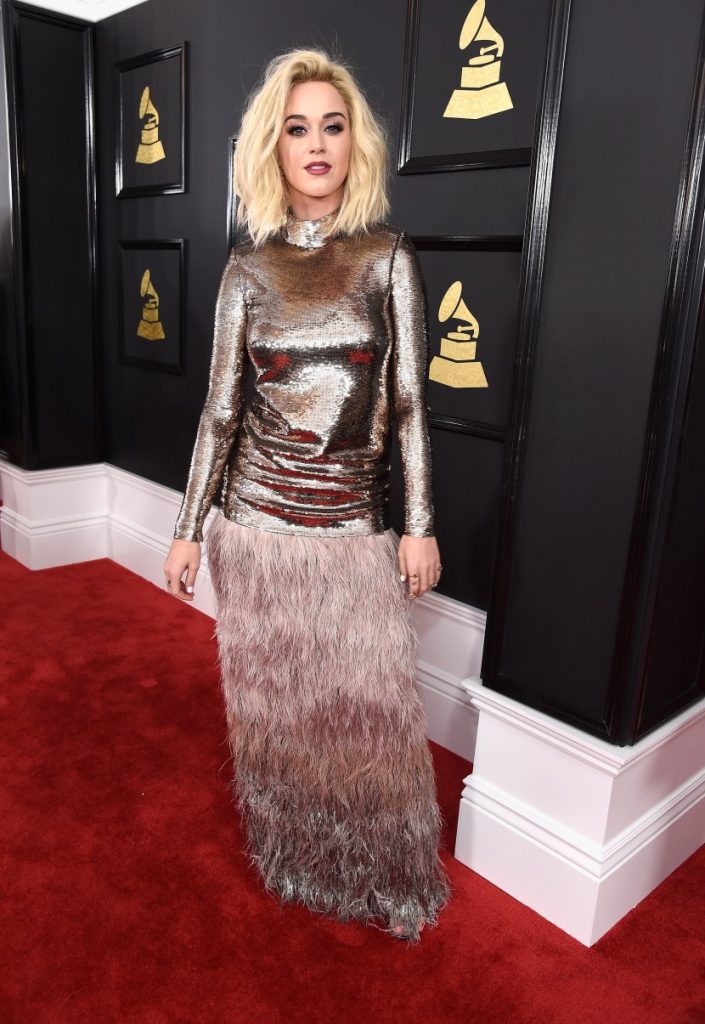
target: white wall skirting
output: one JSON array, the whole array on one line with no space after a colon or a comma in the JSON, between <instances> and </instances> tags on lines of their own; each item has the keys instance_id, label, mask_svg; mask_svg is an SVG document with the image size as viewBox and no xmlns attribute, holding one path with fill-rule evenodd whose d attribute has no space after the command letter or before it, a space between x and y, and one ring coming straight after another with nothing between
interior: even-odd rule
<instances>
[{"instance_id":1,"label":"white wall skirting","mask_svg":"<svg viewBox=\"0 0 705 1024\"><path fill-rule=\"evenodd\" d=\"M617 747L484 687L479 678L469 678L462 683L479 712L473 771L466 779L461 803L455 853L459 860L590 947L705 841L705 701L698 702L632 746Z\"/></svg>"},{"instance_id":2,"label":"white wall skirting","mask_svg":"<svg viewBox=\"0 0 705 1024\"><path fill-rule=\"evenodd\" d=\"M28 472L0 459L0 542L3 550L29 568L38 569L107 557L164 589L163 568L183 494L106 463ZM414 605L414 622L419 636L418 687L427 714L429 738L470 761L473 757L477 714L460 682L468 675L479 672L484 636L485 613L437 593L427 593ZM214 606L204 544L192 606L213 618ZM218 510L212 509L204 527L205 534ZM458 779L458 799L462 787Z\"/></svg>"}]
</instances>

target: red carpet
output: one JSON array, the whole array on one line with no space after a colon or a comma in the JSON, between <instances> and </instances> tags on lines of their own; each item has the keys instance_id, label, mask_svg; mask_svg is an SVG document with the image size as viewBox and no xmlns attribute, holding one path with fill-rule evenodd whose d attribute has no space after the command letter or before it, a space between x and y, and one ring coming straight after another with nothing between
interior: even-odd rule
<instances>
[{"instance_id":1,"label":"red carpet","mask_svg":"<svg viewBox=\"0 0 705 1024\"><path fill-rule=\"evenodd\" d=\"M703 1024L705 1015L705 847L701 849L590 950L446 855L455 894L437 929L425 932L418 948L398 943L377 929L335 922L296 906L283 909L263 890L243 854L232 799L212 621L107 559L33 573L0 552L2 586L1 785L0 1023L5 1024L328 1024L392 1022L443 1024L589 1024ZM454 831L466 762L432 744L443 813Z\"/></svg>"}]
</instances>

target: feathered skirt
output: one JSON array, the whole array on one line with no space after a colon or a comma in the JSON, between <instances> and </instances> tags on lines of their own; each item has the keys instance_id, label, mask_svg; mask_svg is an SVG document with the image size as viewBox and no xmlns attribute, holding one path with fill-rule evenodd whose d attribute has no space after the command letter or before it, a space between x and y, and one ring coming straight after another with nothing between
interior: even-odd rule
<instances>
[{"instance_id":1,"label":"feathered skirt","mask_svg":"<svg viewBox=\"0 0 705 1024\"><path fill-rule=\"evenodd\" d=\"M417 638L411 619L411 601L400 578L397 552L399 537L392 528L381 534L327 538L261 531L229 521L219 511L204 541L216 605L216 633L229 740L233 758L233 791L243 824L246 851L270 893L342 919L354 918L389 930L391 920L413 930L421 915L433 927L452 890L439 853L442 821L437 798L424 709L414 685Z\"/></svg>"}]
</instances>

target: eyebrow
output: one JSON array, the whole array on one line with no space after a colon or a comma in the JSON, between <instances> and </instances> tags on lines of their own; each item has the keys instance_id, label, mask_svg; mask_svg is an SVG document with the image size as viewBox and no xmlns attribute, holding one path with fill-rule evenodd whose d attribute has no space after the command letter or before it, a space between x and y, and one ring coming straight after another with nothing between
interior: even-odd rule
<instances>
[{"instance_id":1,"label":"eyebrow","mask_svg":"<svg viewBox=\"0 0 705 1024\"><path fill-rule=\"evenodd\" d=\"M322 118L324 120L332 117L339 116L344 118L346 116L341 112L330 112L323 115ZM285 118L285 122L291 119L295 119L308 120L308 119L305 115L297 114L290 114Z\"/></svg>"}]
</instances>

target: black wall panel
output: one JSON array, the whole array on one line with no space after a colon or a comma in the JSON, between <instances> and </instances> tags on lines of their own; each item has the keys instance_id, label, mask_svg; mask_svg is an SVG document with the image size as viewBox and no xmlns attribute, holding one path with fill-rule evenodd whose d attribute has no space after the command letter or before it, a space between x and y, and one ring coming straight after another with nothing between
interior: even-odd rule
<instances>
[{"instance_id":1,"label":"black wall panel","mask_svg":"<svg viewBox=\"0 0 705 1024\"><path fill-rule=\"evenodd\" d=\"M659 724L688 700L701 696L705 690L705 593L703 567L705 563L705 372L705 337L701 306L692 376L689 383L684 428L674 455L675 491L672 505L668 510L661 576L658 582L653 620L649 631L643 705L640 710L642 730L649 729Z\"/></svg>"},{"instance_id":2,"label":"black wall panel","mask_svg":"<svg viewBox=\"0 0 705 1024\"><path fill-rule=\"evenodd\" d=\"M11 102L14 157L16 164L14 210L17 244L14 256L21 318L15 347L19 361L26 419L18 461L28 469L89 462L101 458L95 279L95 179L92 148L92 28L84 22L54 16L36 7L6 3L4 24L11 43Z\"/></svg>"},{"instance_id":3,"label":"black wall panel","mask_svg":"<svg viewBox=\"0 0 705 1024\"><path fill-rule=\"evenodd\" d=\"M12 172L9 140L11 127L8 117L10 107L7 94L8 78L6 55L6 21L0 17L0 455L19 463L22 458L22 387L17 338L16 311L16 279L13 244L12 209Z\"/></svg>"},{"instance_id":4,"label":"black wall panel","mask_svg":"<svg viewBox=\"0 0 705 1024\"><path fill-rule=\"evenodd\" d=\"M615 742L631 742L699 695L693 687L697 625L703 631L702 601L679 606L691 626L682 656L688 664L687 683L662 669L659 687L651 694L640 651L648 619L649 590L661 567L673 588L690 577L676 543L663 555L649 539L656 529L664 496L668 454L658 440L671 430L664 411L671 404L668 366L685 358L685 385L690 371L687 338L679 327L686 312L675 284L675 267L689 259L688 204L702 187L700 176L687 170L702 145L702 132L691 118L702 116L703 2L692 0L682 4L672 38L680 57L654 68L652 56L663 42L663 10L657 1L615 7L605 0L589 5L579 1L562 5L569 16L544 255L539 294L530 296L535 329L526 377L516 397L512 453L505 470L507 527L499 537L499 566L483 662L484 683ZM697 471L684 469L676 505L692 538ZM668 615L662 607L658 644L670 650L685 637L666 639ZM703 443L691 429L693 468L703 457ZM705 569L703 545L693 537L693 564ZM641 718L644 705L661 705L662 717ZM602 26L609 22L611 62L605 54Z\"/></svg>"},{"instance_id":5,"label":"black wall panel","mask_svg":"<svg viewBox=\"0 0 705 1024\"><path fill-rule=\"evenodd\" d=\"M509 595L504 670L553 702L560 700L597 723L602 722L637 488L668 268L668 260L697 54L702 3L691 2L678 14L675 45L682 59L665 74L654 74L650 57L663 33L661 5L640 5L641 18L607 3L573 5L555 167L541 315L541 332L534 370L531 415L525 451L512 591ZM594 74L594 56L602 37L599 25L609 17L611 46L620 55L618 76ZM592 69L590 105L585 105L584 84ZM658 137L658 160L654 153L654 137Z\"/></svg>"}]
</instances>

